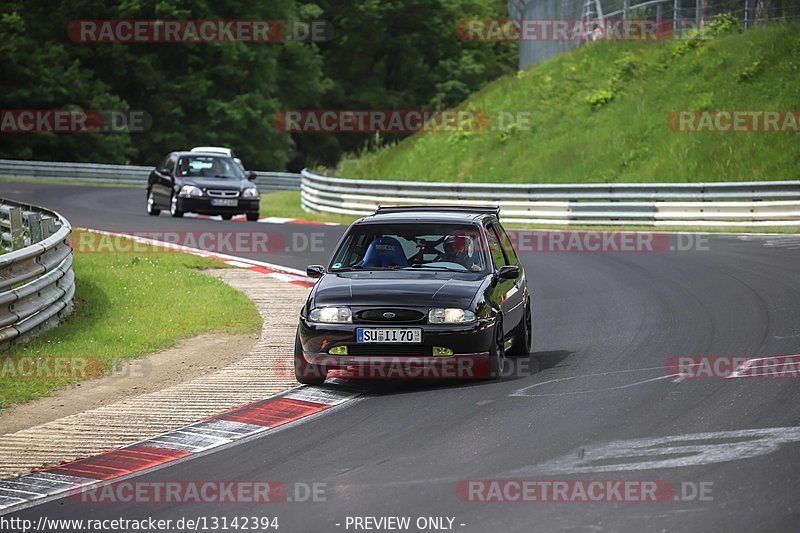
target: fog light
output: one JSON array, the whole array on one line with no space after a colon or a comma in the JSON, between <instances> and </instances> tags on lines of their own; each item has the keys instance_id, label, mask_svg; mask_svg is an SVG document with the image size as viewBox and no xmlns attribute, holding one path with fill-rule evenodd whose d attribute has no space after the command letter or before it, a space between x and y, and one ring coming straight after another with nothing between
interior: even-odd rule
<instances>
[{"instance_id":1,"label":"fog light","mask_svg":"<svg viewBox=\"0 0 800 533\"><path fill-rule=\"evenodd\" d=\"M450 356L454 354L453 350L444 347L434 346L433 349L433 356Z\"/></svg>"},{"instance_id":2,"label":"fog light","mask_svg":"<svg viewBox=\"0 0 800 533\"><path fill-rule=\"evenodd\" d=\"M328 350L328 353L332 355L347 355L348 351L347 346L337 346Z\"/></svg>"}]
</instances>

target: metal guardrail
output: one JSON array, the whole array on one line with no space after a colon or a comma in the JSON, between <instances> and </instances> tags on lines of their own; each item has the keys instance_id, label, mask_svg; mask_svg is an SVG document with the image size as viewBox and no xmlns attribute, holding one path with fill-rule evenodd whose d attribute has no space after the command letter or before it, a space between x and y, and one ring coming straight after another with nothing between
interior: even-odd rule
<instances>
[{"instance_id":1,"label":"metal guardrail","mask_svg":"<svg viewBox=\"0 0 800 533\"><path fill-rule=\"evenodd\" d=\"M56 212L0 198L0 246L5 253L0 254L0 352L14 344L26 341L41 331L57 324L59 320L71 312L75 289L72 250L69 235L71 228L69 222Z\"/></svg>"},{"instance_id":2,"label":"metal guardrail","mask_svg":"<svg viewBox=\"0 0 800 533\"><path fill-rule=\"evenodd\" d=\"M800 181L642 184L496 184L361 180L327 177L303 170L301 184L301 202L306 211L361 215L371 214L380 205L444 204L465 205L500 205L502 219L509 222L553 225L672 226L800 226Z\"/></svg>"},{"instance_id":3,"label":"metal guardrail","mask_svg":"<svg viewBox=\"0 0 800 533\"><path fill-rule=\"evenodd\" d=\"M103 164L10 160L0 159L0 177L11 178L30 178L69 182L81 182L135 186L145 186L149 174L154 167ZM256 184L261 191L276 190L300 190L300 175L291 173L255 171L257 175Z\"/></svg>"}]
</instances>

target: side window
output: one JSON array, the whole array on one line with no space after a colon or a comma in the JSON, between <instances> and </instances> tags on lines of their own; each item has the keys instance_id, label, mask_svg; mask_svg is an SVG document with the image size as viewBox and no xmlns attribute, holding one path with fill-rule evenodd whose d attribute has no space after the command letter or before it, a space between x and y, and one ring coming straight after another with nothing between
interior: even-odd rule
<instances>
[{"instance_id":1,"label":"side window","mask_svg":"<svg viewBox=\"0 0 800 533\"><path fill-rule=\"evenodd\" d=\"M519 261L511 241L507 233L503 227L499 224L494 227L497 229L501 239L501 243L510 264L519 264Z\"/></svg>"},{"instance_id":2,"label":"side window","mask_svg":"<svg viewBox=\"0 0 800 533\"><path fill-rule=\"evenodd\" d=\"M489 247L493 262L496 268L499 268L508 264L502 247L500 243L500 239L495 230L492 224L486 227L486 231Z\"/></svg>"},{"instance_id":3,"label":"side window","mask_svg":"<svg viewBox=\"0 0 800 533\"><path fill-rule=\"evenodd\" d=\"M162 173L171 174L174 168L177 157L173 155L167 157L162 163L159 168Z\"/></svg>"}]
</instances>

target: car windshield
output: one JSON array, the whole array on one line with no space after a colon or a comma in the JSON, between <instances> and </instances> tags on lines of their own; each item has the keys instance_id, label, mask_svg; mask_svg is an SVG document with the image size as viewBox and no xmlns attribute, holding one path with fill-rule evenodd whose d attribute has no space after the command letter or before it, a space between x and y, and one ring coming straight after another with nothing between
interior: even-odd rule
<instances>
[{"instance_id":1,"label":"car windshield","mask_svg":"<svg viewBox=\"0 0 800 533\"><path fill-rule=\"evenodd\" d=\"M420 270L435 270L459 272L484 272L486 264L482 241L477 226L468 225L431 223L427 224L360 224L352 227L335 254L330 267L331 271L397 269Z\"/></svg>"},{"instance_id":2,"label":"car windshield","mask_svg":"<svg viewBox=\"0 0 800 533\"><path fill-rule=\"evenodd\" d=\"M204 155L184 155L179 158L176 170L176 175L180 177L205 177L238 180L244 179L244 174L241 169L232 158L222 156Z\"/></svg>"}]
</instances>

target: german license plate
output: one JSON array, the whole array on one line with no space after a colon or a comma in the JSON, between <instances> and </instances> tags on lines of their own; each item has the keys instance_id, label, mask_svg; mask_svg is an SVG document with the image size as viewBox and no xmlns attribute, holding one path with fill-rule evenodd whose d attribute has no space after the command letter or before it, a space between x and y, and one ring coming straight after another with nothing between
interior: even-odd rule
<instances>
[{"instance_id":1,"label":"german license plate","mask_svg":"<svg viewBox=\"0 0 800 533\"><path fill-rule=\"evenodd\" d=\"M422 343L422 332L421 328L357 328L357 343L382 343L389 344L412 343Z\"/></svg>"},{"instance_id":2,"label":"german license plate","mask_svg":"<svg viewBox=\"0 0 800 533\"><path fill-rule=\"evenodd\" d=\"M211 199L211 206L228 207L238 207L238 199Z\"/></svg>"}]
</instances>

